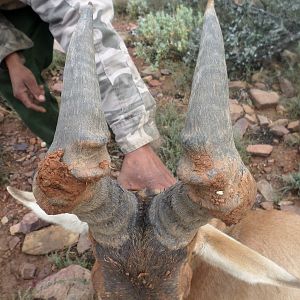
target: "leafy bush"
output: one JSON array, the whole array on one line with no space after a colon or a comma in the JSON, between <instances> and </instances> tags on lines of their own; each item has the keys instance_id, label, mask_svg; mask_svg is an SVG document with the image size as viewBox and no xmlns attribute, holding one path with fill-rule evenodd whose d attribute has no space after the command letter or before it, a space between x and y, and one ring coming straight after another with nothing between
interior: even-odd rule
<instances>
[{"instance_id":1,"label":"leafy bush","mask_svg":"<svg viewBox=\"0 0 300 300\"><path fill-rule=\"evenodd\" d=\"M202 15L200 14L194 15L192 8L188 8L180 4L173 15L162 11L148 14L147 16L139 20L139 26L137 31L138 39L136 43L136 51L138 55L154 65L158 65L162 59L175 57L179 58L184 56L188 50L189 44L190 36L196 27L199 27L202 21Z\"/></svg>"},{"instance_id":2,"label":"leafy bush","mask_svg":"<svg viewBox=\"0 0 300 300\"><path fill-rule=\"evenodd\" d=\"M127 11L130 17L132 18L136 18L140 16L144 16L145 14L149 12L149 8L148 4L146 0L129 0L127 6Z\"/></svg>"},{"instance_id":3,"label":"leafy bush","mask_svg":"<svg viewBox=\"0 0 300 300\"><path fill-rule=\"evenodd\" d=\"M282 178L284 185L282 189L280 190L284 193L283 194L290 192L294 192L297 193L298 196L300 196L300 171L297 171L299 172L288 174L290 175L284 175Z\"/></svg>"}]
</instances>

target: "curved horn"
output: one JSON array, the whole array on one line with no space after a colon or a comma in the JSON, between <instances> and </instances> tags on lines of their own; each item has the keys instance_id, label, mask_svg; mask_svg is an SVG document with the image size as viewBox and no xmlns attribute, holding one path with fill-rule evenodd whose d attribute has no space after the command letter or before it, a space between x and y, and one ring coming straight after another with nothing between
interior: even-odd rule
<instances>
[{"instance_id":1,"label":"curved horn","mask_svg":"<svg viewBox=\"0 0 300 300\"><path fill-rule=\"evenodd\" d=\"M235 147L233 137L228 104L229 97L223 38L212 0L209 0L206 8L198 58L193 83L186 124L182 134L182 141L184 152L177 171L179 178L183 183L160 195L153 201L150 214L150 218L158 236L168 247L177 248L187 245L193 238L199 226L204 225L211 215L220 218L227 224L236 223L246 210L250 208L255 200L256 192L256 184L250 173L243 163ZM166 197L170 199L165 203L161 200Z\"/></svg>"},{"instance_id":2,"label":"curved horn","mask_svg":"<svg viewBox=\"0 0 300 300\"><path fill-rule=\"evenodd\" d=\"M116 247L123 243L128 237L128 228L133 221L137 208L136 200L132 194L125 192L110 179L105 177L110 172L110 158L106 148L110 136L103 112L101 110L101 98L99 85L96 74L95 57L93 38L93 5L88 5L81 10L81 15L69 46L64 73L64 85L58 122L54 140L45 158L41 163L34 181L33 192L40 206L47 212L51 214L66 212L73 212L83 221L87 222L94 238L100 243Z\"/></svg>"}]
</instances>

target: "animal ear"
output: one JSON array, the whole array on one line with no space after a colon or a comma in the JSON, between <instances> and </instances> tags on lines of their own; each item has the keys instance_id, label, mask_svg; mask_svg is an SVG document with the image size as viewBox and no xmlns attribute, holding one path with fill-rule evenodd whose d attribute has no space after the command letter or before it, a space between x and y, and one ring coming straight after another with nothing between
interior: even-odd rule
<instances>
[{"instance_id":1,"label":"animal ear","mask_svg":"<svg viewBox=\"0 0 300 300\"><path fill-rule=\"evenodd\" d=\"M300 288L300 283L299 279L289 273L284 269L276 264L272 261L230 237L212 226L208 224L200 228L196 237L195 246L193 252L201 257L207 263L219 268L237 278L251 284L268 284L278 286L284 286Z\"/></svg>"},{"instance_id":2,"label":"animal ear","mask_svg":"<svg viewBox=\"0 0 300 300\"><path fill-rule=\"evenodd\" d=\"M35 203L36 201L36 200L32 192L28 192L16 189L16 188L9 186L7 188L8 193L15 199L23 204L28 207L27 205L29 201Z\"/></svg>"},{"instance_id":3,"label":"animal ear","mask_svg":"<svg viewBox=\"0 0 300 300\"><path fill-rule=\"evenodd\" d=\"M21 203L32 211L41 219L47 222L59 225L70 231L77 233L88 233L88 227L87 223L80 221L77 216L72 214L66 213L55 215L48 215L36 202L36 200L32 192L28 192L19 190L8 185L7 190L12 197Z\"/></svg>"}]
</instances>

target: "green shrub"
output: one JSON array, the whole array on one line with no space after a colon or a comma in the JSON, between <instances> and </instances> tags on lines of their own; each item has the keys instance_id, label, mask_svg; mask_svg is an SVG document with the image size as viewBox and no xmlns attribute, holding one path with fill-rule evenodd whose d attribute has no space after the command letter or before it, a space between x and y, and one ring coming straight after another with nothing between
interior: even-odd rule
<instances>
[{"instance_id":1,"label":"green shrub","mask_svg":"<svg viewBox=\"0 0 300 300\"><path fill-rule=\"evenodd\" d=\"M293 192L297 193L298 196L300 196L300 171L297 172L282 176L282 180L284 185L281 190L283 193L284 194L289 192Z\"/></svg>"},{"instance_id":2,"label":"green shrub","mask_svg":"<svg viewBox=\"0 0 300 300\"><path fill-rule=\"evenodd\" d=\"M148 4L146 0L129 0L127 6L127 11L130 17L132 18L136 18L140 16L143 16L149 12L149 8Z\"/></svg>"},{"instance_id":3,"label":"green shrub","mask_svg":"<svg viewBox=\"0 0 300 300\"><path fill-rule=\"evenodd\" d=\"M159 130L163 139L163 143L159 150L159 155L162 160L169 169L175 176L178 162L180 158L182 153L181 140L180 138L181 132L184 126L184 116L175 105L171 103L164 106L158 108L156 116L156 122Z\"/></svg>"},{"instance_id":4,"label":"green shrub","mask_svg":"<svg viewBox=\"0 0 300 300\"><path fill-rule=\"evenodd\" d=\"M140 18L137 33L138 39L136 43L136 51L139 56L145 59L150 63L157 66L162 59L171 58L180 58L184 56L188 50L189 44L190 36L196 27L199 27L202 21L202 15L200 14L194 15L192 8L188 8L182 5L179 5L174 14L170 14L163 11L148 14L145 18Z\"/></svg>"}]
</instances>

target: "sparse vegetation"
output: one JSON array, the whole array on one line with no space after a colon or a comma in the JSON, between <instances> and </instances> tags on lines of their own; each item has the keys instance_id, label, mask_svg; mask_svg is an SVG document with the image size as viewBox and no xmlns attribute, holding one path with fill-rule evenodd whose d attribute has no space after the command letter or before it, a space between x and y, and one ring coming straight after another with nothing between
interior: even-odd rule
<instances>
[{"instance_id":1,"label":"sparse vegetation","mask_svg":"<svg viewBox=\"0 0 300 300\"><path fill-rule=\"evenodd\" d=\"M250 161L250 155L246 150L247 146L251 143L250 142L248 139L244 139L236 137L235 136L234 140L236 148L237 149L244 164L248 164Z\"/></svg>"},{"instance_id":2,"label":"sparse vegetation","mask_svg":"<svg viewBox=\"0 0 300 300\"><path fill-rule=\"evenodd\" d=\"M85 253L80 256L77 252L75 248L74 247L66 250L52 253L47 257L49 257L49 261L55 265L57 269L62 269L71 265L79 265L90 270L91 270L92 267L94 263L94 258L91 252L89 251Z\"/></svg>"},{"instance_id":3,"label":"sparse vegetation","mask_svg":"<svg viewBox=\"0 0 300 300\"><path fill-rule=\"evenodd\" d=\"M32 294L32 290L33 289L29 288L25 290L20 290L17 292L15 296L13 296L12 300L32 300L34 299Z\"/></svg>"},{"instance_id":4,"label":"sparse vegetation","mask_svg":"<svg viewBox=\"0 0 300 300\"><path fill-rule=\"evenodd\" d=\"M59 51L55 50L53 50L53 59L51 64L48 69L51 72L58 71L62 71L64 67L65 63L66 55L63 53Z\"/></svg>"},{"instance_id":5,"label":"sparse vegetation","mask_svg":"<svg viewBox=\"0 0 300 300\"><path fill-rule=\"evenodd\" d=\"M181 132L184 126L184 117L183 112L178 109L175 105L171 103L159 108L157 112L156 117L157 125L161 134L163 141L161 148L160 146L159 154L162 160L166 165L172 172L174 174L176 174L176 168L182 152L180 137Z\"/></svg>"},{"instance_id":6,"label":"sparse vegetation","mask_svg":"<svg viewBox=\"0 0 300 300\"><path fill-rule=\"evenodd\" d=\"M284 194L291 192L296 193L299 197L300 195L300 171L286 175L283 175L282 177L283 187L281 188L281 192Z\"/></svg>"},{"instance_id":7,"label":"sparse vegetation","mask_svg":"<svg viewBox=\"0 0 300 300\"><path fill-rule=\"evenodd\" d=\"M291 119L295 119L300 118L300 95L299 97L295 97L286 101L285 105L288 111L289 115L289 116Z\"/></svg>"}]
</instances>

